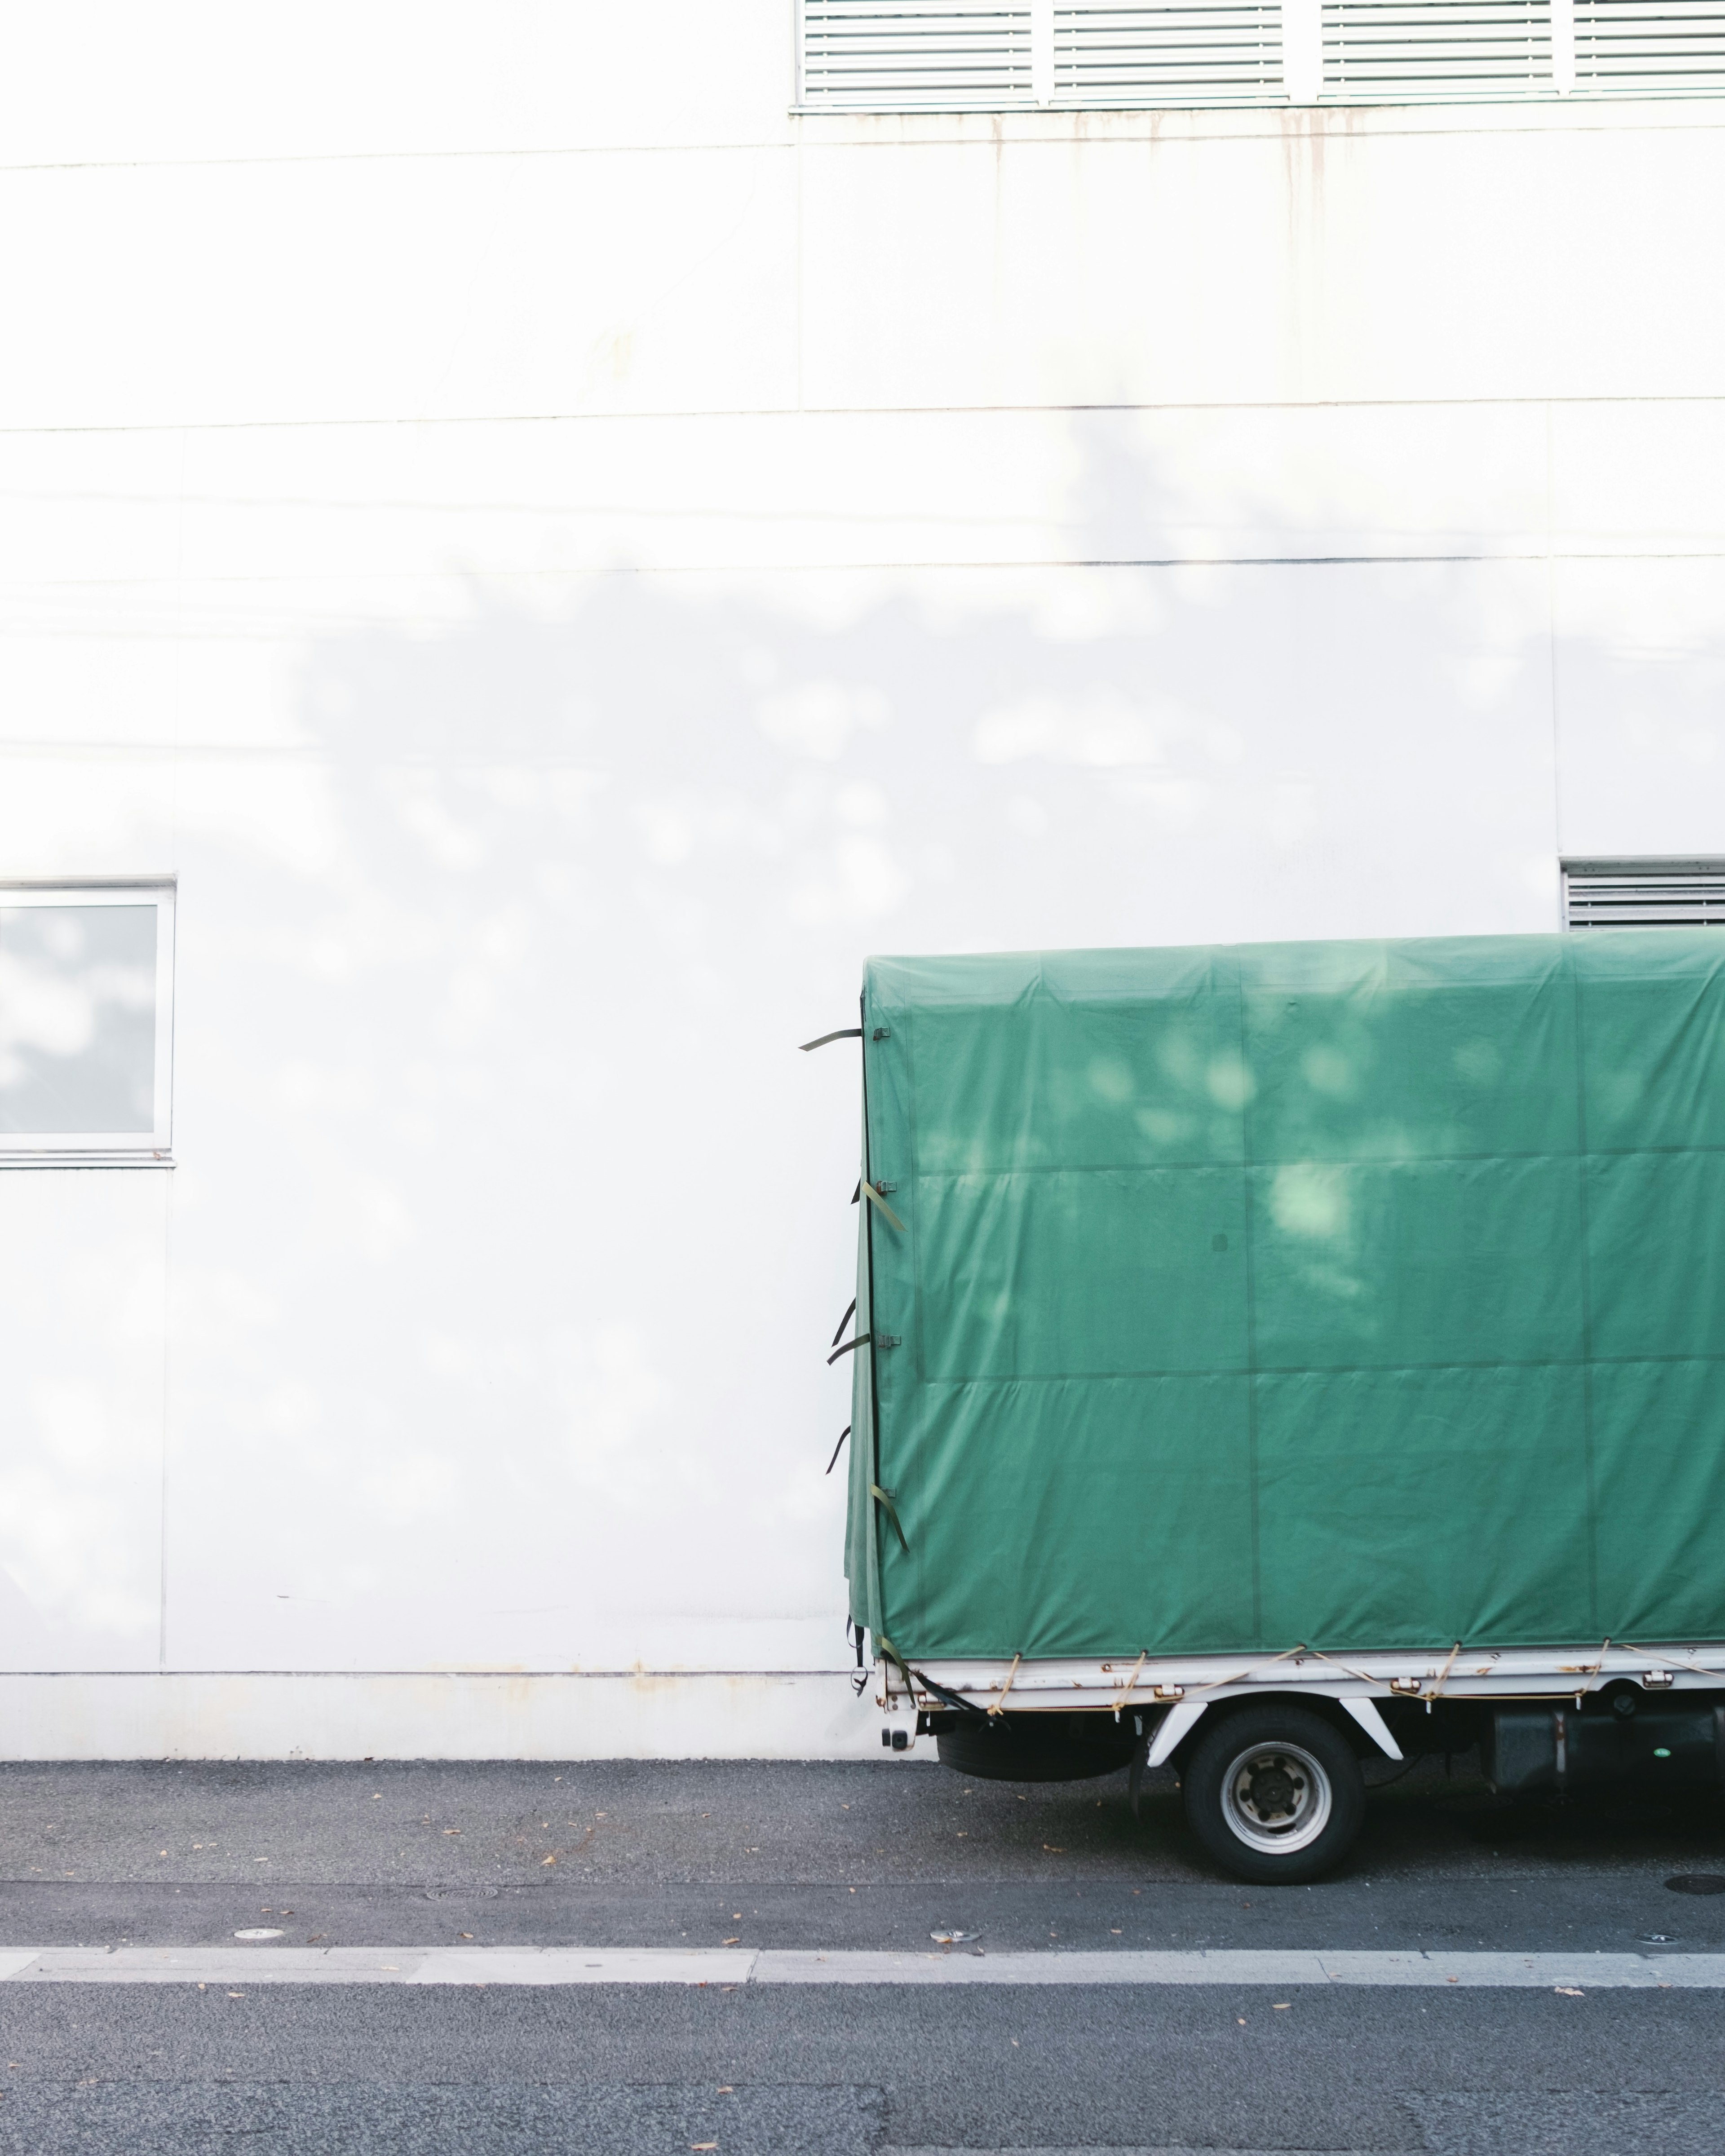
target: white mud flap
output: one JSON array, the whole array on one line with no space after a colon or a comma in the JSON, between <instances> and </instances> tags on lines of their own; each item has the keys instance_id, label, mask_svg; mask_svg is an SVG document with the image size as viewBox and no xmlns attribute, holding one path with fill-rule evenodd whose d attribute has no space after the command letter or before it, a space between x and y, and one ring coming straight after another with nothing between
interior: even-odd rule
<instances>
[{"instance_id":1,"label":"white mud flap","mask_svg":"<svg viewBox=\"0 0 1725 2156\"><path fill-rule=\"evenodd\" d=\"M1163 1765L1172 1752L1194 1726L1206 1710L1208 1702L1180 1702L1166 1713L1154 1733L1146 1760L1147 1769Z\"/></svg>"},{"instance_id":2,"label":"white mud flap","mask_svg":"<svg viewBox=\"0 0 1725 2156\"><path fill-rule=\"evenodd\" d=\"M1394 1761L1400 1761L1404 1756L1384 1722L1376 1704L1370 1698L1343 1697L1338 1702L1386 1756Z\"/></svg>"}]
</instances>

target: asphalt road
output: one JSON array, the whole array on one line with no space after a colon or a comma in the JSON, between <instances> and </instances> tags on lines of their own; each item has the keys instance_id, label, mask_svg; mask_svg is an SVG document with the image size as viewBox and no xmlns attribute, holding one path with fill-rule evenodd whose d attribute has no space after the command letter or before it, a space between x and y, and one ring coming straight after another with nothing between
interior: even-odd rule
<instances>
[{"instance_id":1,"label":"asphalt road","mask_svg":"<svg viewBox=\"0 0 1725 2156\"><path fill-rule=\"evenodd\" d=\"M1725 2128L1725 1993L1163 1987L488 1989L0 1984L0 2153L304 2151L681 2156L711 2142L720 2156L976 2150L1438 2151L1451 2156L1712 2156ZM1725 1951L1725 1897L1672 1892L1667 1878L1725 1873L1725 1806L1706 1803L1500 1811L1467 1771L1417 1770L1374 1796L1368 1832L1343 1876L1310 1889L1245 1888L1214 1873L1186 1835L1165 1779L1132 1819L1123 1779L1029 1788L968 1782L916 1758L865 1764L74 1766L0 1768L0 1945L231 1945L236 1929L268 1925L289 1945L551 1944L928 1948L930 1931L959 1926L991 1949L1286 1947Z\"/></svg>"}]
</instances>

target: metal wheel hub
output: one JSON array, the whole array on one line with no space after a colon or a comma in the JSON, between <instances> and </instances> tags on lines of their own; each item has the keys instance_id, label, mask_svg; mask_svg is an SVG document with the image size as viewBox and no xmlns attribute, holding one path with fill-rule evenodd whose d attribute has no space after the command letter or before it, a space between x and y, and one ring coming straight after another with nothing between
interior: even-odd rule
<instances>
[{"instance_id":1,"label":"metal wheel hub","mask_svg":"<svg viewBox=\"0 0 1725 2156\"><path fill-rule=\"evenodd\" d=\"M1223 1813L1231 1832L1250 1847L1273 1853L1286 1853L1307 1846L1322 1833L1334 1807L1330 1779L1320 1762L1300 1745L1260 1741L1241 1752L1228 1768L1222 1784Z\"/></svg>"}]
</instances>

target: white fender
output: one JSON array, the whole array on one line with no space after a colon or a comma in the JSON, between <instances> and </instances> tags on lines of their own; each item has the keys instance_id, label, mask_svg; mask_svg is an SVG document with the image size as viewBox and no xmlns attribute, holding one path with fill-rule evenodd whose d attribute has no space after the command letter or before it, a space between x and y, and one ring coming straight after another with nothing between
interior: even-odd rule
<instances>
[{"instance_id":1,"label":"white fender","mask_svg":"<svg viewBox=\"0 0 1725 2156\"><path fill-rule=\"evenodd\" d=\"M1156 1729L1146 1760L1147 1768L1162 1765L1206 1710L1209 1702L1179 1702L1167 1712Z\"/></svg>"},{"instance_id":2,"label":"white fender","mask_svg":"<svg viewBox=\"0 0 1725 2156\"><path fill-rule=\"evenodd\" d=\"M1195 1725L1207 1708L1209 1702L1182 1702L1170 1709L1157 1728L1145 1762L1146 1768L1161 1766ZM1386 1756L1399 1762L1404 1757L1375 1703L1368 1698L1343 1697L1338 1702Z\"/></svg>"},{"instance_id":3,"label":"white fender","mask_svg":"<svg viewBox=\"0 0 1725 2156\"><path fill-rule=\"evenodd\" d=\"M1374 1702L1368 1697L1344 1697L1338 1702L1363 1730L1391 1760L1400 1761L1404 1757Z\"/></svg>"}]
</instances>

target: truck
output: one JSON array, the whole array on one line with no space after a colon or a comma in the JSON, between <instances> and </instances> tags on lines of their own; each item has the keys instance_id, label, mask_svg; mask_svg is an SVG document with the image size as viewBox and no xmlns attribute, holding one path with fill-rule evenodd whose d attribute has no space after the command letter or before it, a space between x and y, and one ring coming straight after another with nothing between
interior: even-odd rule
<instances>
[{"instance_id":1,"label":"truck","mask_svg":"<svg viewBox=\"0 0 1725 2156\"><path fill-rule=\"evenodd\" d=\"M860 1024L863 1132L855 1327L834 1349L853 1369L845 1567L860 1671L873 1680L885 1747L909 1751L923 1738L966 1777L1055 1779L1173 1766L1192 1831L1220 1867L1250 1881L1310 1881L1338 1864L1362 1826L1368 1763L1477 1748L1485 1779L1507 1798L1630 1784L1720 1786L1725 1758L1725 939L1707 930L1627 929L1557 935L875 958L865 968Z\"/></svg>"}]
</instances>

